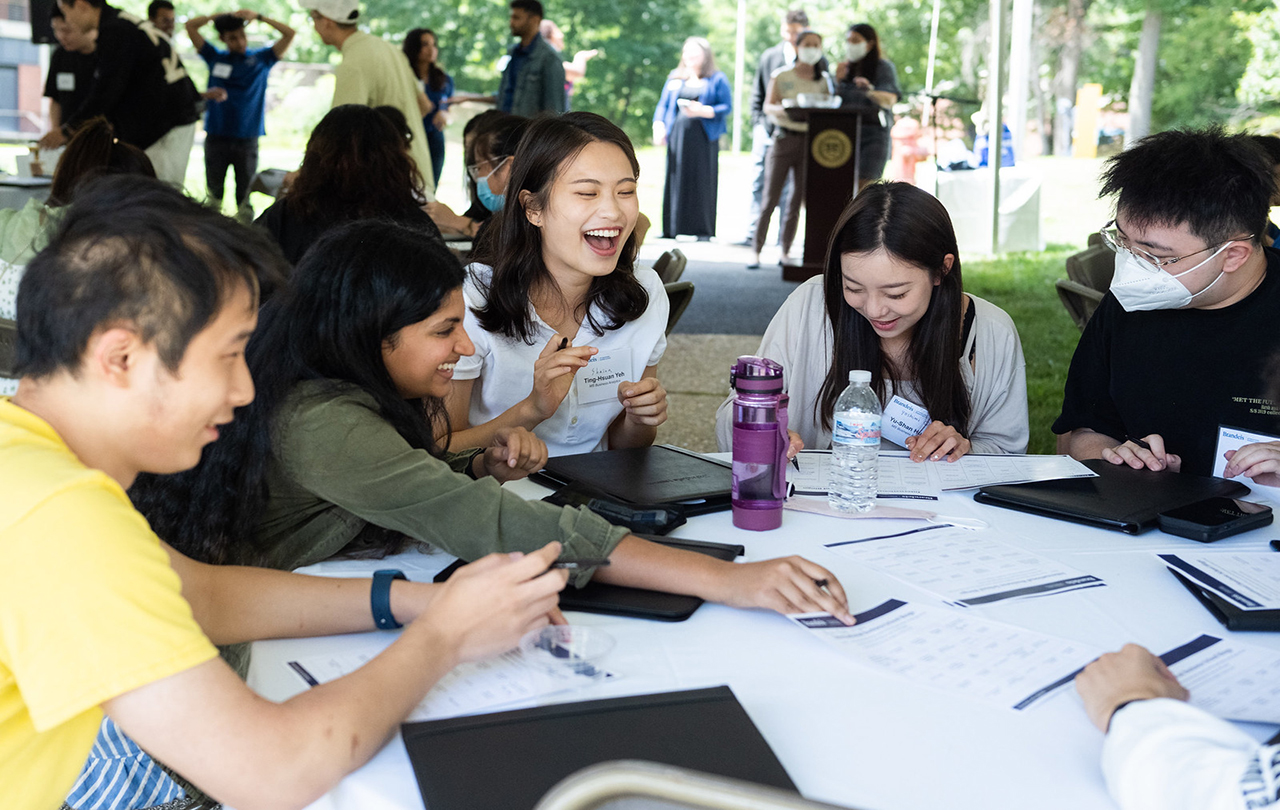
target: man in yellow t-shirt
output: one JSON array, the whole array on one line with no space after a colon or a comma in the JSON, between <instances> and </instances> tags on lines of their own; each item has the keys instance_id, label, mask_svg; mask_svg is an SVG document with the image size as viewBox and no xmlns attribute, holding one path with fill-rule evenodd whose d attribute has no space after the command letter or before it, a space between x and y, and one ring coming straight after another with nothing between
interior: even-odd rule
<instances>
[{"instance_id":1,"label":"man in yellow t-shirt","mask_svg":"<svg viewBox=\"0 0 1280 810\"><path fill-rule=\"evenodd\" d=\"M156 181L115 175L84 186L48 247L31 262L17 294L19 392L0 402L0 802L6 810L46 810L59 804L84 762L104 712L145 749L220 801L242 808L301 806L316 798L379 750L407 713L451 666L510 648L524 632L546 623L566 575L545 572L560 548L556 542L526 557L490 556L464 568L445 585L315 578L258 569L197 564L158 540L124 494L139 472L171 473L196 465L203 448L254 394L242 353L256 322L258 278L276 283L281 259L266 239ZM408 624L388 650L357 672L277 705L257 697L216 654L213 643L372 630L371 598L382 622Z\"/></svg>"}]
</instances>

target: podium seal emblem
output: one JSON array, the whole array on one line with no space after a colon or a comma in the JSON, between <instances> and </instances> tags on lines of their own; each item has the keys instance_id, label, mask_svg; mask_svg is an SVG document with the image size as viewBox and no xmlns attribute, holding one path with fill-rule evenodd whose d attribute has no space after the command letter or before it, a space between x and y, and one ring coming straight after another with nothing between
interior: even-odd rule
<instances>
[{"instance_id":1,"label":"podium seal emblem","mask_svg":"<svg viewBox=\"0 0 1280 810\"><path fill-rule=\"evenodd\" d=\"M813 138L811 144L811 150L814 160L821 166L828 169L839 168L849 161L853 152L853 145L848 135L836 129L826 129Z\"/></svg>"}]
</instances>

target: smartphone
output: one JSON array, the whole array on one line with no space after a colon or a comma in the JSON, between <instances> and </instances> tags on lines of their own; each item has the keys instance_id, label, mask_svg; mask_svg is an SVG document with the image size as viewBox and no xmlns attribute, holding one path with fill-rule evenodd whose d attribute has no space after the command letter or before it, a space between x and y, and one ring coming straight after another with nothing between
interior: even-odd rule
<instances>
[{"instance_id":1,"label":"smartphone","mask_svg":"<svg viewBox=\"0 0 1280 810\"><path fill-rule=\"evenodd\" d=\"M1223 497L1214 497L1161 513L1158 517L1158 524L1161 531L1201 542L1212 542L1256 528L1270 525L1273 520L1272 508L1265 505Z\"/></svg>"}]
</instances>

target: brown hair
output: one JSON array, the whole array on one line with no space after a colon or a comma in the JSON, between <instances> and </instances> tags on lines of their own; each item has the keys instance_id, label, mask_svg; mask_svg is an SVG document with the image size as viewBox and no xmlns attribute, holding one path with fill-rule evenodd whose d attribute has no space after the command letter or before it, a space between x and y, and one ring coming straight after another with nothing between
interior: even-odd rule
<instances>
[{"instance_id":1,"label":"brown hair","mask_svg":"<svg viewBox=\"0 0 1280 810\"><path fill-rule=\"evenodd\" d=\"M55 171L47 202L49 206L65 206L71 202L78 187L90 179L109 174L132 174L156 178L154 168L146 153L132 145L117 140L112 127L105 117L99 116L87 121L78 128L69 142Z\"/></svg>"},{"instance_id":2,"label":"brown hair","mask_svg":"<svg viewBox=\"0 0 1280 810\"><path fill-rule=\"evenodd\" d=\"M336 222L362 218L397 217L426 203L422 175L407 151L403 136L389 120L375 109L364 105L348 104L332 108L314 129L308 141L298 176L286 197L290 209L298 215Z\"/></svg>"}]
</instances>

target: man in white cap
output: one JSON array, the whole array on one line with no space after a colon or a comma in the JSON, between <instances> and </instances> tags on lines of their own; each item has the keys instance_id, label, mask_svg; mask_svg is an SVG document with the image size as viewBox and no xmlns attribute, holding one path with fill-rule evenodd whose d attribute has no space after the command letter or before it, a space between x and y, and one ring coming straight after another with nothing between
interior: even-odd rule
<instances>
[{"instance_id":1,"label":"man in white cap","mask_svg":"<svg viewBox=\"0 0 1280 810\"><path fill-rule=\"evenodd\" d=\"M433 112L433 105L425 95L400 49L372 35L358 30L356 26L360 14L358 0L300 0L300 6L309 11L316 32L324 43L338 48L343 53L343 61L335 70L336 85L332 106L359 104L375 107L386 105L398 108L404 114L413 135L410 152L422 175L428 201L435 200L434 180L422 117Z\"/></svg>"}]
</instances>

